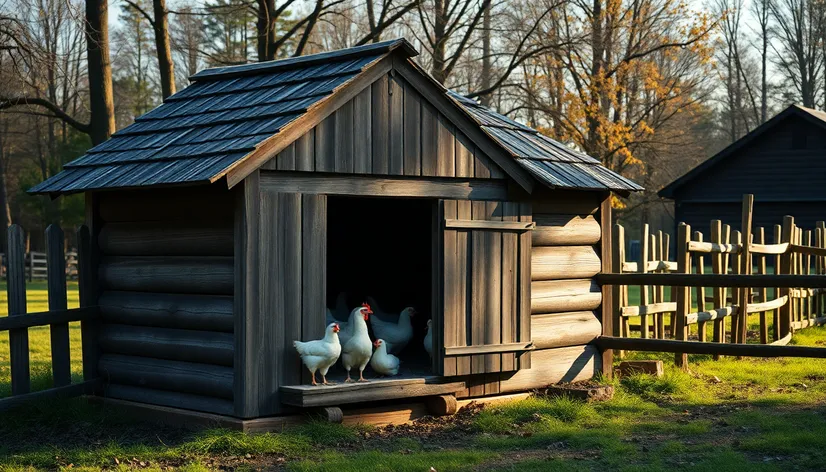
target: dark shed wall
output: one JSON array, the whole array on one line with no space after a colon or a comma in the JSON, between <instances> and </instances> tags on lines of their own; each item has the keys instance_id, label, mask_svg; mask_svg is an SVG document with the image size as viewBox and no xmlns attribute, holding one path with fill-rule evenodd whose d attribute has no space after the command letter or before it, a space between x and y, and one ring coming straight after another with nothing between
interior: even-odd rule
<instances>
[{"instance_id":1,"label":"dark shed wall","mask_svg":"<svg viewBox=\"0 0 826 472\"><path fill-rule=\"evenodd\" d=\"M398 75L384 75L261 168L265 170L286 170L403 176L491 178L505 178L503 171L486 156L410 85Z\"/></svg>"},{"instance_id":2,"label":"dark shed wall","mask_svg":"<svg viewBox=\"0 0 826 472\"><path fill-rule=\"evenodd\" d=\"M105 192L97 194L99 213L96 218L101 259L98 272L101 294L99 299L104 321L100 337L101 354L99 369L107 384L105 395L110 397L225 414L232 414L233 384L233 197L228 190L215 186L166 190Z\"/></svg>"},{"instance_id":3,"label":"dark shed wall","mask_svg":"<svg viewBox=\"0 0 826 472\"><path fill-rule=\"evenodd\" d=\"M751 193L755 195L755 225L768 226L782 223L782 217L787 214L795 216L802 227L813 227L815 222L824 218L824 211L817 215L816 207L826 203L826 130L798 116L791 116L679 188L675 194L677 222L684 221L705 232L711 219L720 219L735 226L739 226L739 207L743 194Z\"/></svg>"}]
</instances>

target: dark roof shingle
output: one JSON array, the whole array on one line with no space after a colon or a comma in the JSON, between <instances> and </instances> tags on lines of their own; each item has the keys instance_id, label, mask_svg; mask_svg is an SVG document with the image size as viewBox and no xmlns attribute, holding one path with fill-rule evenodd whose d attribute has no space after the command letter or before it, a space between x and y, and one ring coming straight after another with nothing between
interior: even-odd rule
<instances>
[{"instance_id":1,"label":"dark roof shingle","mask_svg":"<svg viewBox=\"0 0 826 472\"><path fill-rule=\"evenodd\" d=\"M546 136L531 128L493 111L466 97L449 90L449 96L459 103L486 133L515 158L517 162L541 182L550 187L589 190L638 191L644 189L632 181L606 168L596 159L562 144Z\"/></svg>"}]
</instances>

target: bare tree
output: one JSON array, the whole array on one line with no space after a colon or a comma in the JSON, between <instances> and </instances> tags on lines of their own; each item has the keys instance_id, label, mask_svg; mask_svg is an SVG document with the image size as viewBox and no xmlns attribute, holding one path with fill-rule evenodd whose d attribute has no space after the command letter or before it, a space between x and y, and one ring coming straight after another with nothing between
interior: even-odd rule
<instances>
[{"instance_id":1,"label":"bare tree","mask_svg":"<svg viewBox=\"0 0 826 472\"><path fill-rule=\"evenodd\" d=\"M776 65L786 80L795 89L803 106L814 108L817 104L818 85L823 74L824 58L820 43L824 26L824 15L822 3L813 0L777 0L770 3L769 7L776 27L773 35L777 41L771 43L774 53Z\"/></svg>"}]
</instances>

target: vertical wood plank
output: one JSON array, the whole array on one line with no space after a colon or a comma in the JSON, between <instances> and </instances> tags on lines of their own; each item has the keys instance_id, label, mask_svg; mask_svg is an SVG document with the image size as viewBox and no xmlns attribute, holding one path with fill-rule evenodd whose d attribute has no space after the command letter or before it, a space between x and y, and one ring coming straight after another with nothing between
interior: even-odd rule
<instances>
[{"instance_id":1,"label":"vertical wood plank","mask_svg":"<svg viewBox=\"0 0 826 472\"><path fill-rule=\"evenodd\" d=\"M26 265L25 236L23 228L16 224L12 224L8 230L8 249L7 286L8 316L22 316L27 313L26 286ZM12 395L24 394L30 392L30 370L28 329L9 330L9 352Z\"/></svg>"},{"instance_id":2,"label":"vertical wood plank","mask_svg":"<svg viewBox=\"0 0 826 472\"><path fill-rule=\"evenodd\" d=\"M484 291L488 286L486 278L487 273L485 260L488 253L488 240L484 231L472 230L470 234L472 249L471 271L472 287L472 294L470 298L472 305L472 315L470 319L471 329L471 345L481 345L485 343L487 304L488 299ZM472 206L472 220L484 220L487 216L486 202L473 201ZM473 355L471 361L472 374L485 373L485 355Z\"/></svg>"},{"instance_id":3,"label":"vertical wood plank","mask_svg":"<svg viewBox=\"0 0 826 472\"><path fill-rule=\"evenodd\" d=\"M725 318L713 321L713 341L719 343L725 341ZM711 243L722 244L722 222L714 219L711 223L710 233ZM713 304L715 308L720 308L726 305L726 297L725 288L719 287L713 288ZM723 262L723 254L716 253L711 256L712 268L713 274L722 274L726 271ZM719 355L714 355L715 360L719 359Z\"/></svg>"},{"instance_id":4,"label":"vertical wood plank","mask_svg":"<svg viewBox=\"0 0 826 472\"><path fill-rule=\"evenodd\" d=\"M303 135L294 143L295 147L295 169L299 171L314 171L314 161L315 155L314 151L315 139L315 129L313 128Z\"/></svg>"},{"instance_id":5,"label":"vertical wood plank","mask_svg":"<svg viewBox=\"0 0 826 472\"><path fill-rule=\"evenodd\" d=\"M791 332L791 326L793 311L793 300L789 298L787 303L779 309L779 330L778 337L782 338ZM784 243L791 243L794 226L794 218L788 215L784 217L780 240ZM780 274L792 274L792 255L791 251L787 251L780 256ZM791 294L790 287L781 287L779 291L779 297L785 296L790 297Z\"/></svg>"},{"instance_id":6,"label":"vertical wood plank","mask_svg":"<svg viewBox=\"0 0 826 472\"><path fill-rule=\"evenodd\" d=\"M742 246L743 249L740 257L741 267L740 274L751 275L753 268L750 247L752 240L753 207L754 199L754 194L748 194L743 196L743 203L741 224ZM740 288L740 299L738 303L741 307L739 316L740 320L738 341L746 344L748 327L748 306L751 302L751 288Z\"/></svg>"},{"instance_id":7,"label":"vertical wood plank","mask_svg":"<svg viewBox=\"0 0 826 472\"><path fill-rule=\"evenodd\" d=\"M404 175L404 144L405 140L404 113L404 90L399 77L391 77L389 80L389 98L390 128L389 139L390 143L389 152L389 175Z\"/></svg>"},{"instance_id":8,"label":"vertical wood plank","mask_svg":"<svg viewBox=\"0 0 826 472\"><path fill-rule=\"evenodd\" d=\"M443 264L444 290L442 332L441 337L443 344L437 342L437 346L452 347L465 345L460 330L460 324L464 327L464 319L466 315L465 307L460 298L464 295L460 286L464 280L461 276L464 269L462 262L466 263L460 256L457 243L459 231L443 229ZM440 202L442 217L439 222L452 218L457 218L457 202L453 200L444 200ZM446 376L457 375L457 356L445 357L442 366L443 371Z\"/></svg>"},{"instance_id":9,"label":"vertical wood plank","mask_svg":"<svg viewBox=\"0 0 826 472\"><path fill-rule=\"evenodd\" d=\"M437 152L436 151L437 161L437 175L444 177L451 177L455 176L455 155L456 141L454 135L455 130L443 115L439 114L438 119Z\"/></svg>"},{"instance_id":10,"label":"vertical wood plank","mask_svg":"<svg viewBox=\"0 0 826 472\"><path fill-rule=\"evenodd\" d=\"M423 144L428 138L427 134L429 130L424 126L427 106L423 101L418 93L409 85L405 85L404 96L404 153L403 174L409 176L418 176L422 174Z\"/></svg>"},{"instance_id":11,"label":"vertical wood plank","mask_svg":"<svg viewBox=\"0 0 826 472\"><path fill-rule=\"evenodd\" d=\"M372 133L371 118L372 114L371 105L371 87L368 87L357 95L353 100L354 116L353 115L354 155L354 173L359 174L370 174L372 169Z\"/></svg>"},{"instance_id":12,"label":"vertical wood plank","mask_svg":"<svg viewBox=\"0 0 826 472\"><path fill-rule=\"evenodd\" d=\"M325 334L326 284L327 236L327 197L323 195L303 195L301 202L301 235L302 239L301 244L302 257L301 261L302 279L301 289L302 323L302 336L304 340L321 338Z\"/></svg>"},{"instance_id":13,"label":"vertical wood plank","mask_svg":"<svg viewBox=\"0 0 826 472\"><path fill-rule=\"evenodd\" d=\"M343 103L340 108L335 111L335 132L334 130L335 141L334 150L335 154L334 165L335 172L340 173L353 173L354 165L354 140L353 135L354 127L353 100Z\"/></svg>"},{"instance_id":14,"label":"vertical wood plank","mask_svg":"<svg viewBox=\"0 0 826 472\"><path fill-rule=\"evenodd\" d=\"M773 326L772 337L775 341L779 339L780 315L781 309L777 309L773 311ZM773 232L773 243L778 244L782 242L782 225L774 225ZM774 274L780 274L781 260L781 254L774 257ZM774 287L774 298L778 298L780 295L780 287Z\"/></svg>"},{"instance_id":15,"label":"vertical wood plank","mask_svg":"<svg viewBox=\"0 0 826 472\"><path fill-rule=\"evenodd\" d=\"M665 234L660 230L657 235L658 251L658 260L668 261L667 246L665 239ZM658 334L659 338L665 339L665 318L664 313L660 313L655 316L657 316L659 333ZM665 287L661 285L656 287L660 302L665 302ZM673 321L673 315L671 317ZM672 331L672 337L673 335L673 329Z\"/></svg>"},{"instance_id":16,"label":"vertical wood plank","mask_svg":"<svg viewBox=\"0 0 826 472\"><path fill-rule=\"evenodd\" d=\"M66 263L64 251L64 233L59 226L52 224L47 227L46 232L47 270L48 299L49 311L66 310L67 308ZM50 326L50 336L52 363L53 386L58 387L71 384L71 367L69 333L69 323L55 323Z\"/></svg>"},{"instance_id":17,"label":"vertical wood plank","mask_svg":"<svg viewBox=\"0 0 826 472\"><path fill-rule=\"evenodd\" d=\"M649 237L649 245L652 261L659 261L661 258L659 254L659 245L656 234L651 234ZM662 329L662 325L660 317L657 315L652 315L653 333L653 338L662 338L660 333ZM654 303L658 303L662 302L660 287L656 285L651 287L651 295Z\"/></svg>"},{"instance_id":18,"label":"vertical wood plank","mask_svg":"<svg viewBox=\"0 0 826 472\"><path fill-rule=\"evenodd\" d=\"M600 203L601 248L600 252L602 269L603 272L610 273L619 268L613 267L614 260L612 253L613 244L612 239L612 217L611 196L610 194ZM616 296L614 292L615 288L610 285L603 285L601 289L602 293L602 301L600 317L602 322L602 334L612 336L616 334L618 326L614 325L614 312L619 310L619 307L615 306ZM608 379L613 377L613 350L607 349L602 351L602 374Z\"/></svg>"},{"instance_id":19,"label":"vertical wood plank","mask_svg":"<svg viewBox=\"0 0 826 472\"><path fill-rule=\"evenodd\" d=\"M472 339L471 334L472 324L468 322L472 319L472 281L470 277L472 246L468 231L457 231L456 240L456 262L457 272L456 277L458 298L457 302L456 333L455 333L457 345L462 346L470 345ZM457 358L456 363L457 375L469 375L472 371L471 356L462 356ZM471 220L472 216L471 201L461 200L456 202L458 219Z\"/></svg>"},{"instance_id":20,"label":"vertical wood plank","mask_svg":"<svg viewBox=\"0 0 826 472\"><path fill-rule=\"evenodd\" d=\"M260 319L259 300L259 257L260 197L259 199L260 177L259 172L254 172L243 181L236 192L234 232L234 271L235 283L233 316L234 320L234 403L236 416L247 418L258 416L259 412L258 396L259 386L258 367L256 363L259 335L263 331L258 324Z\"/></svg>"},{"instance_id":21,"label":"vertical wood plank","mask_svg":"<svg viewBox=\"0 0 826 472\"><path fill-rule=\"evenodd\" d=\"M706 311L705 287L696 287L697 301L697 311L700 312ZM697 326L698 334L698 339L701 343L707 341L706 326L706 321L698 322ZM702 254L697 254L695 257L695 272L698 274L704 274L704 266L705 262ZM701 242L703 241L703 234L699 231L695 231L694 236L694 240Z\"/></svg>"},{"instance_id":22,"label":"vertical wood plank","mask_svg":"<svg viewBox=\"0 0 826 472\"><path fill-rule=\"evenodd\" d=\"M454 153L455 157L455 177L474 177L474 163L473 150L474 146L466 136L456 130L455 149Z\"/></svg>"},{"instance_id":23,"label":"vertical wood plank","mask_svg":"<svg viewBox=\"0 0 826 472\"><path fill-rule=\"evenodd\" d=\"M372 174L385 175L389 173L390 140L389 139L390 134L389 130L390 116L389 87L388 78L385 74L371 85L371 107L372 115L371 119L372 137Z\"/></svg>"},{"instance_id":24,"label":"vertical wood plank","mask_svg":"<svg viewBox=\"0 0 826 472\"><path fill-rule=\"evenodd\" d=\"M759 313L760 333L759 331L760 341L763 344L768 344L768 322L767 317L768 313L764 311ZM767 274L767 255L760 255L758 261L758 274L763 275ZM758 244L765 244L766 242L765 228L760 227L757 232L756 240ZM768 301L768 296L767 288L764 287L759 290L758 302L764 302Z\"/></svg>"},{"instance_id":25,"label":"vertical wood plank","mask_svg":"<svg viewBox=\"0 0 826 472\"><path fill-rule=\"evenodd\" d=\"M336 141L335 137L336 131L336 122L338 115L334 113L323 120L315 128L315 170L318 172L335 172L336 148Z\"/></svg>"},{"instance_id":26,"label":"vertical wood plank","mask_svg":"<svg viewBox=\"0 0 826 472\"><path fill-rule=\"evenodd\" d=\"M492 161L477 148L475 153L474 160L474 177L486 179L491 177L491 170L490 170L493 165Z\"/></svg>"},{"instance_id":27,"label":"vertical wood plank","mask_svg":"<svg viewBox=\"0 0 826 472\"><path fill-rule=\"evenodd\" d=\"M531 263L532 241L530 232L523 232L518 238L518 276L517 280L518 294L518 342L531 342ZM519 202L519 222L531 222L533 218L531 202ZM530 369L532 363L530 351L519 354L517 361L519 369Z\"/></svg>"},{"instance_id":28,"label":"vertical wood plank","mask_svg":"<svg viewBox=\"0 0 826 472\"><path fill-rule=\"evenodd\" d=\"M738 312L738 316L732 316L731 325L731 343L739 343L740 335L740 317ZM741 259L740 261L741 255L739 253L732 256L732 272L739 275L742 268ZM732 305L738 305L741 301L741 288L732 288ZM742 238L740 231L732 231L732 240L733 244L741 244Z\"/></svg>"},{"instance_id":29,"label":"vertical wood plank","mask_svg":"<svg viewBox=\"0 0 826 472\"><path fill-rule=\"evenodd\" d=\"M282 285L283 312L278 315L283 321L283 340L284 344L283 359L285 370L283 377L284 385L292 385L302 383L302 377L305 370L302 366L300 358L296 350L291 347L294 340L302 340L302 307L301 284L302 278L297 275L302 273L301 260L302 255L301 240L301 194L279 194L277 212L280 240L275 243L280 252L279 257L280 263L278 284Z\"/></svg>"},{"instance_id":30,"label":"vertical wood plank","mask_svg":"<svg viewBox=\"0 0 826 472\"><path fill-rule=\"evenodd\" d=\"M339 109L335 111L335 158L334 167L336 172L350 174L354 172L354 124L353 99L343 104Z\"/></svg>"},{"instance_id":31,"label":"vertical wood plank","mask_svg":"<svg viewBox=\"0 0 826 472\"><path fill-rule=\"evenodd\" d=\"M641 273L646 273L649 259L649 240L650 232L649 225L646 223L643 227L643 232L641 238L641 245L639 271ZM640 316L641 336L643 338L648 338L650 334L649 329L649 320L648 315L644 314ZM640 287L640 305L649 305L649 299L648 286L644 285Z\"/></svg>"},{"instance_id":32,"label":"vertical wood plank","mask_svg":"<svg viewBox=\"0 0 826 472\"><path fill-rule=\"evenodd\" d=\"M611 261L612 270L616 273L623 273L622 265L625 261L625 231L622 225L617 223L613 225ZM624 287L620 285L614 285L612 293L613 298L611 304L613 309L610 315L612 321L614 335L619 337L628 336L627 329L624 328L626 324L621 315L621 309L624 304ZM614 356L622 359L625 353L621 350L614 350Z\"/></svg>"},{"instance_id":33,"label":"vertical wood plank","mask_svg":"<svg viewBox=\"0 0 826 472\"><path fill-rule=\"evenodd\" d=\"M487 298L485 305L485 344L501 344L501 300L502 286L501 269L502 247L502 233L495 231L485 231L485 235L487 254L485 258L486 268L486 286L483 293ZM487 220L502 221L502 202L486 202ZM489 373L501 371L501 354L485 354L485 370Z\"/></svg>"},{"instance_id":34,"label":"vertical wood plank","mask_svg":"<svg viewBox=\"0 0 826 472\"><path fill-rule=\"evenodd\" d=\"M446 236L443 229L444 211L444 200L436 200L431 202L430 228L431 240L431 270L430 307L431 315L429 333L431 337L432 345L431 366L433 374L444 374L445 368L445 360L441 349L446 345L444 325L445 315L450 311L447 307L445 286L448 263L446 259L450 258L455 261L455 255L446 256L444 240ZM455 368L456 362L454 358L450 363L453 367L452 371L455 376ZM446 296L456 297L455 293ZM455 331L451 339L456 337Z\"/></svg>"},{"instance_id":35,"label":"vertical wood plank","mask_svg":"<svg viewBox=\"0 0 826 472\"><path fill-rule=\"evenodd\" d=\"M287 345L283 334L284 328L284 286L281 281L282 252L279 247L283 244L279 216L280 196L277 192L263 191L260 195L259 207L260 213L258 259L261 267L258 280L259 306L260 319L255 321L256 325L254 334L249 334L248 343L262 343L252 348L253 357L247 361L253 364L257 370L256 375L259 379L258 389L256 401L261 408L258 414L266 414L267 410L278 405L270 405L271 400L266 392L274 393L277 399L278 389L283 383L285 370L296 370L287 364L283 356Z\"/></svg>"},{"instance_id":36,"label":"vertical wood plank","mask_svg":"<svg viewBox=\"0 0 826 472\"><path fill-rule=\"evenodd\" d=\"M517 304L518 300L517 270L518 262L518 234L513 232L502 232L501 296L501 343L508 343L517 342L518 324L519 313ZM519 208L519 203L505 202L502 205L503 212L502 221L518 222ZM516 370L516 357L514 353L502 353L501 358L501 370L504 372Z\"/></svg>"},{"instance_id":37,"label":"vertical wood plank","mask_svg":"<svg viewBox=\"0 0 826 472\"><path fill-rule=\"evenodd\" d=\"M421 140L422 144L421 157L421 175L426 176L436 176L438 171L439 150L438 145L439 134L438 111L425 100L422 104L421 123Z\"/></svg>"},{"instance_id":38,"label":"vertical wood plank","mask_svg":"<svg viewBox=\"0 0 826 472\"><path fill-rule=\"evenodd\" d=\"M686 321L686 317L690 311L690 291L689 287L680 286L671 288L677 292L674 297L676 302L675 325L674 337L678 340L686 340L688 334ZM690 254L688 250L688 243L690 239L690 226L682 223L677 227L677 243L676 252L677 272L683 274L687 274L691 272L690 261ZM687 369L688 362L686 353L675 353L675 365L683 369Z\"/></svg>"},{"instance_id":39,"label":"vertical wood plank","mask_svg":"<svg viewBox=\"0 0 826 472\"><path fill-rule=\"evenodd\" d=\"M295 143L293 143L288 146L273 159L270 160L268 164L274 164L276 170L284 170L288 171L295 170Z\"/></svg>"}]
</instances>

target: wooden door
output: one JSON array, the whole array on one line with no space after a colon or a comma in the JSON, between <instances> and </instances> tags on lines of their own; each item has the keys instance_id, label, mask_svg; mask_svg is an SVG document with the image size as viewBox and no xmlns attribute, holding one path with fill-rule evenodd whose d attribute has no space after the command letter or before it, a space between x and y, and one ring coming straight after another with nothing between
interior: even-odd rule
<instances>
[{"instance_id":1,"label":"wooden door","mask_svg":"<svg viewBox=\"0 0 826 472\"><path fill-rule=\"evenodd\" d=\"M442 309L434 311L435 321L434 371L445 376L508 372L530 367L530 262L532 218L530 204L515 202L483 202L459 200L440 200L437 219L442 237L437 251L442 253L437 265L440 269L441 290L435 295Z\"/></svg>"}]
</instances>

